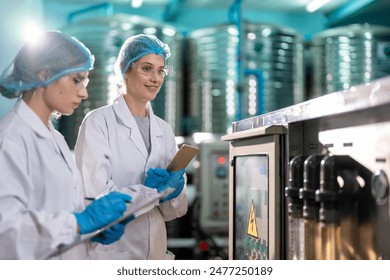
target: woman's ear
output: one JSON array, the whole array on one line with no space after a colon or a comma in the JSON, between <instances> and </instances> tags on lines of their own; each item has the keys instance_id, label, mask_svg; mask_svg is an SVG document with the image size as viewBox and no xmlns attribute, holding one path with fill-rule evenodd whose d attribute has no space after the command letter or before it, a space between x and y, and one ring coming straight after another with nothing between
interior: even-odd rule
<instances>
[{"instance_id":1,"label":"woman's ear","mask_svg":"<svg viewBox=\"0 0 390 280\"><path fill-rule=\"evenodd\" d=\"M45 70L41 70L38 74L39 75L37 75L40 80L44 81L48 80L48 79L50 75L49 71L46 68Z\"/></svg>"}]
</instances>

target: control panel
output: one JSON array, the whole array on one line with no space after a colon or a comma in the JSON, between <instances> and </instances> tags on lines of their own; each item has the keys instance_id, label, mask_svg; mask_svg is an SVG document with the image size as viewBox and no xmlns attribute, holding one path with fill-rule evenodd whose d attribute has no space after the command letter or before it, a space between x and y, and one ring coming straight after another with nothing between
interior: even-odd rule
<instances>
[{"instance_id":1,"label":"control panel","mask_svg":"<svg viewBox=\"0 0 390 280\"><path fill-rule=\"evenodd\" d=\"M209 232L215 232L228 233L229 205L229 145L225 142L215 142L213 143L201 143L200 146L199 158L200 164L200 184L201 198L200 221L201 227Z\"/></svg>"}]
</instances>

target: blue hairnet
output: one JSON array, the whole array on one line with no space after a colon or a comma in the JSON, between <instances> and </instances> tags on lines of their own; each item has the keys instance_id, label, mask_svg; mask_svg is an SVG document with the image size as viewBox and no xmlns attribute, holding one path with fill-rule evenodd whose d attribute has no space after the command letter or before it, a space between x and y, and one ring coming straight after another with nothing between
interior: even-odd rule
<instances>
[{"instance_id":1,"label":"blue hairnet","mask_svg":"<svg viewBox=\"0 0 390 280\"><path fill-rule=\"evenodd\" d=\"M0 90L1 94L8 98L15 98L21 95L25 91L35 88L46 86L68 74L88 71L93 69L94 57L85 45L75 38L59 31L50 31L43 34L39 42L33 43L29 43L23 46L9 66L3 71L0 77ZM41 74L45 70L43 79Z\"/></svg>"},{"instance_id":2,"label":"blue hairnet","mask_svg":"<svg viewBox=\"0 0 390 280\"><path fill-rule=\"evenodd\" d=\"M147 55L152 54L156 54L162 56L165 62L169 57L171 55L169 46L158 39L155 35L150 35L140 34L129 37L124 43L121 48L117 59L115 63L114 70L119 82L123 81L124 74L128 71L132 63L138 60Z\"/></svg>"}]
</instances>

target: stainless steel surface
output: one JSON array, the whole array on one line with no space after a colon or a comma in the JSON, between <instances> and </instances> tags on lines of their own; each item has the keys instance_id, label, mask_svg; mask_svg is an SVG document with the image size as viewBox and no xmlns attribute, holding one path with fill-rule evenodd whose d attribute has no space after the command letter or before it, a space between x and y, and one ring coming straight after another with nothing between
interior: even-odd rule
<instances>
[{"instance_id":1,"label":"stainless steel surface","mask_svg":"<svg viewBox=\"0 0 390 280\"><path fill-rule=\"evenodd\" d=\"M329 29L317 34L313 37L311 50L313 58L313 97L341 90L344 90L356 85L368 82L385 76L390 75L390 28L383 26L363 24L355 24L351 25Z\"/></svg>"},{"instance_id":2,"label":"stainless steel surface","mask_svg":"<svg viewBox=\"0 0 390 280\"><path fill-rule=\"evenodd\" d=\"M378 107L386 104L390 104L390 76L370 82L366 84L353 87L347 90L333 93L312 99L301 103L268 113L254 117L245 119L232 123L232 131L235 132L248 130L260 127L278 124L286 124L328 116L332 115L341 114L373 107Z\"/></svg>"},{"instance_id":3,"label":"stainless steel surface","mask_svg":"<svg viewBox=\"0 0 390 280\"><path fill-rule=\"evenodd\" d=\"M303 51L301 35L291 29L275 25L256 23L246 23L243 27L242 57L240 62L236 59L239 46L238 31L234 25L221 25L197 30L189 33L190 63L191 71L190 75L191 91L191 116L195 123L195 130L219 133L229 132L231 122L236 120L238 112L244 117L248 117L267 112L303 101L304 92L303 83ZM238 63L242 64L243 72L243 83L239 85Z\"/></svg>"}]
</instances>

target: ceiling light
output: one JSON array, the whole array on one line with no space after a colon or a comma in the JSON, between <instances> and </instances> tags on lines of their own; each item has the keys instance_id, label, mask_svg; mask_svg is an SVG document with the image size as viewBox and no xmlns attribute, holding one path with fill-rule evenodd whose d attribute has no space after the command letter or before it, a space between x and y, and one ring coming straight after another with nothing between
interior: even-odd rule
<instances>
[{"instance_id":1,"label":"ceiling light","mask_svg":"<svg viewBox=\"0 0 390 280\"><path fill-rule=\"evenodd\" d=\"M325 5L332 0L314 0L310 2L309 2L306 7L306 10L311 13L316 11Z\"/></svg>"},{"instance_id":2,"label":"ceiling light","mask_svg":"<svg viewBox=\"0 0 390 280\"><path fill-rule=\"evenodd\" d=\"M26 42L34 44L37 43L43 34L44 30L42 26L36 22L32 21L29 21L25 23L23 27L23 37Z\"/></svg>"},{"instance_id":3,"label":"ceiling light","mask_svg":"<svg viewBox=\"0 0 390 280\"><path fill-rule=\"evenodd\" d=\"M144 1L145 0L132 0L131 2L131 6L134 8L138 8L142 6Z\"/></svg>"}]
</instances>

